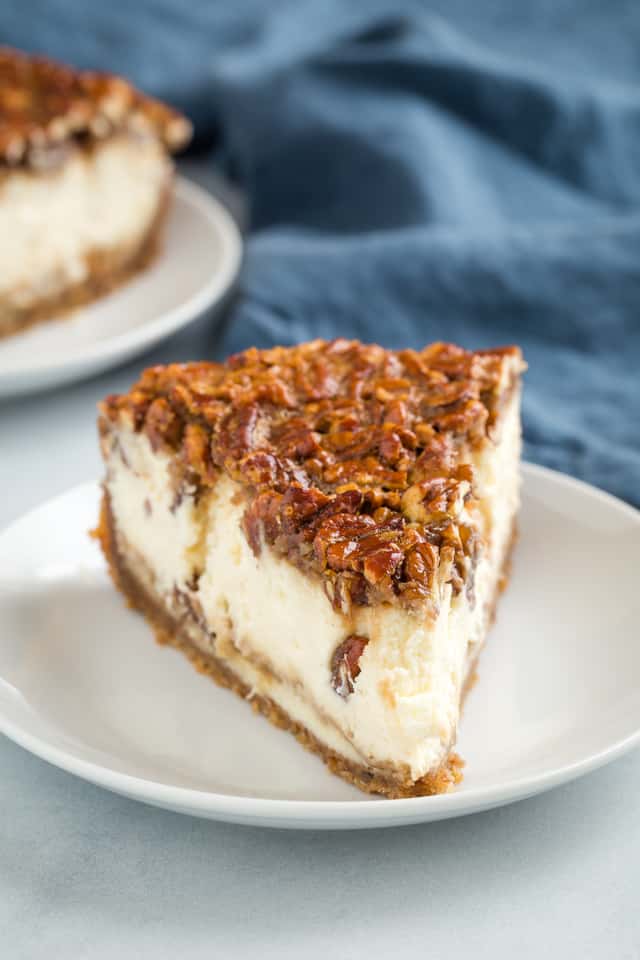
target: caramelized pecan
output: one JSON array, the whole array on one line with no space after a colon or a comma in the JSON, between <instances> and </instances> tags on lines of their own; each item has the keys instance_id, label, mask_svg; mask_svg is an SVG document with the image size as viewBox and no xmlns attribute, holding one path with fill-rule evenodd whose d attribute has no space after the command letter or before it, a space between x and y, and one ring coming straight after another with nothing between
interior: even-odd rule
<instances>
[{"instance_id":1,"label":"caramelized pecan","mask_svg":"<svg viewBox=\"0 0 640 960\"><path fill-rule=\"evenodd\" d=\"M154 451L163 448L172 449L178 444L183 432L183 424L165 398L159 397L152 401L146 412L145 423L146 432Z\"/></svg>"},{"instance_id":2,"label":"caramelized pecan","mask_svg":"<svg viewBox=\"0 0 640 960\"><path fill-rule=\"evenodd\" d=\"M360 659L369 639L352 633L335 649L330 666L332 687L341 697L346 698L354 691L355 681L360 673Z\"/></svg>"},{"instance_id":3,"label":"caramelized pecan","mask_svg":"<svg viewBox=\"0 0 640 960\"><path fill-rule=\"evenodd\" d=\"M211 437L207 429L200 424L188 422L185 427L184 436L181 451L182 459L185 464L193 473L202 477L204 483L208 484L215 481L217 471L213 464L211 454Z\"/></svg>"}]
</instances>

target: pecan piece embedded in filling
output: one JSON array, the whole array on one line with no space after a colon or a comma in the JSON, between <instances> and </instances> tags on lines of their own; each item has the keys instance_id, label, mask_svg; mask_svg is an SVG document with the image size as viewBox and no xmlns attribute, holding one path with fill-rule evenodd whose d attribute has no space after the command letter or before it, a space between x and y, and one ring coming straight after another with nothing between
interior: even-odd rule
<instances>
[{"instance_id":1,"label":"pecan piece embedded in filling","mask_svg":"<svg viewBox=\"0 0 640 960\"><path fill-rule=\"evenodd\" d=\"M368 638L357 634L351 634L335 649L331 662L331 684L334 690L343 698L347 698L354 690L354 684L360 673L360 659L368 642Z\"/></svg>"}]
</instances>

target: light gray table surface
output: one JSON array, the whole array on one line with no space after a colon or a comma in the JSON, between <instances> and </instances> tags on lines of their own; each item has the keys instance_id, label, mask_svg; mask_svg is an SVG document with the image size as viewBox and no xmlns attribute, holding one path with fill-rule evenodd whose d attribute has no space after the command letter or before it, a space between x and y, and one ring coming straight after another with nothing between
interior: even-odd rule
<instances>
[{"instance_id":1,"label":"light gray table surface","mask_svg":"<svg viewBox=\"0 0 640 960\"><path fill-rule=\"evenodd\" d=\"M422 826L376 831L323 833L272 831L201 821L166 812L118 797L54 768L0 737L0 956L1 960L172 958L327 958L412 956L442 958L640 958L640 751L582 779L539 797L484 814ZM32 507L78 483L99 478L101 471L95 432L95 403L106 393L126 388L144 364L207 356L212 318L205 319L132 364L93 380L37 396L0 403L0 528Z\"/></svg>"}]
</instances>

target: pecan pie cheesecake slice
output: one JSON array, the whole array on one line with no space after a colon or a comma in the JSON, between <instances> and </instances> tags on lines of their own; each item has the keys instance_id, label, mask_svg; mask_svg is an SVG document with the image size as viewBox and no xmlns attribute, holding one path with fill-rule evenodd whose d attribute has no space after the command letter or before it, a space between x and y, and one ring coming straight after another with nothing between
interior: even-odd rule
<instances>
[{"instance_id":1,"label":"pecan pie cheesecake slice","mask_svg":"<svg viewBox=\"0 0 640 960\"><path fill-rule=\"evenodd\" d=\"M146 265L156 250L171 192L173 166L169 155L189 142L192 128L186 119L163 104L141 94L120 77L83 71L0 47L0 338L103 294Z\"/></svg>"},{"instance_id":2,"label":"pecan pie cheesecake slice","mask_svg":"<svg viewBox=\"0 0 640 960\"><path fill-rule=\"evenodd\" d=\"M505 575L519 502L521 352L515 347L473 352L439 342L419 351L394 351L339 339L261 351L251 349L222 363L197 363L150 368L127 394L108 397L101 406L100 431L106 474L99 535L114 580L129 602L147 617L160 641L181 648L199 669L239 693L276 724L292 731L302 744L318 753L333 771L365 790L397 798L445 791L460 779L461 762L454 751L463 695L493 616Z\"/></svg>"}]
</instances>

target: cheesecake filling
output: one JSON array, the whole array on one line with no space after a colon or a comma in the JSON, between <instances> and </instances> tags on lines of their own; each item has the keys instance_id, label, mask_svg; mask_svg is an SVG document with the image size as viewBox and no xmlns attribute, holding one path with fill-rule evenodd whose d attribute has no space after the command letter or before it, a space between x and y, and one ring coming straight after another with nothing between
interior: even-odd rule
<instances>
[{"instance_id":1,"label":"cheesecake filling","mask_svg":"<svg viewBox=\"0 0 640 960\"><path fill-rule=\"evenodd\" d=\"M449 583L442 586L437 616L422 617L397 605L353 606L348 617L334 609L319 583L264 545L258 558L253 554L241 525L245 504L242 489L224 474L211 489L197 497L192 489L176 495L169 456L153 451L147 436L117 428L104 439L108 449L106 487L115 521L118 548L133 573L183 623L192 643L223 661L253 692L271 699L323 743L351 761L388 774L417 780L441 766L455 742L462 690L484 640L490 621L519 503L520 422L518 393L514 393L499 420L497 434L474 455L485 545L477 566L473 601L464 589L455 596ZM337 648L352 634L367 639L359 661L359 673L348 696L340 696L332 682L331 662Z\"/></svg>"},{"instance_id":2,"label":"cheesecake filling","mask_svg":"<svg viewBox=\"0 0 640 960\"><path fill-rule=\"evenodd\" d=\"M118 134L95 144L89 149L76 148L59 166L47 171L10 170L0 181L0 264L0 298L17 309L26 309L39 301L55 297L68 288L85 283L91 275L91 257L116 253L124 259L133 255L144 240L156 217L171 175L172 165L163 145L155 138Z\"/></svg>"}]
</instances>

